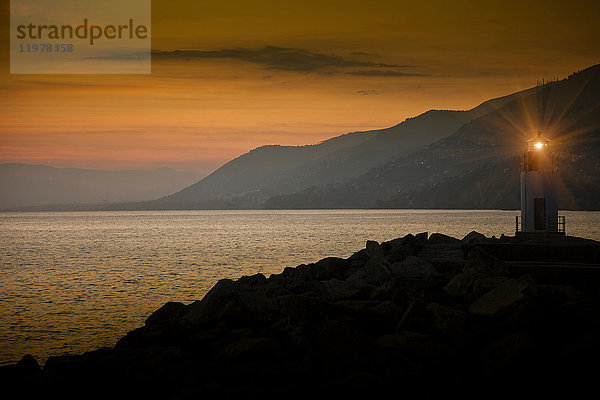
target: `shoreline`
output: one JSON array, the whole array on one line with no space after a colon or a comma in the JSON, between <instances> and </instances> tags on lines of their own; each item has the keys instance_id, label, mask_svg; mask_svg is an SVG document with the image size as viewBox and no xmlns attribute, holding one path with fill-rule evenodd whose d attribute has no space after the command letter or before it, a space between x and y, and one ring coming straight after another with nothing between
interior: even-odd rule
<instances>
[{"instance_id":1,"label":"shoreline","mask_svg":"<svg viewBox=\"0 0 600 400\"><path fill-rule=\"evenodd\" d=\"M578 380L573 371L580 371L587 359L600 350L594 339L600 330L600 242L572 237L555 237L549 242L531 240L518 243L514 237L488 238L473 231L461 240L440 234L416 234L381 243L372 241L347 259L330 257L311 264L304 264L267 277L261 274L221 280L199 301L189 304L168 302L149 316L144 325L123 336L114 347L95 350L79 355L49 357L42 370L30 355L13 365L0 367L0 382L14 389L24 385L39 394L76 391L102 382L106 390L137 390L152 387L148 395L160 394L162 398L191 398L200 394L219 397L245 393L256 396L282 394L291 386L299 390L382 390L402 383L408 392L436 396L438 389L426 387L424 378L443 380L447 388L459 389L468 370L476 379L478 386L490 383L491 376L508 380L508 385L532 383L560 372ZM550 254L544 246L563 246L566 251ZM522 382L521 374L528 370L531 381ZM526 248L509 256L506 248ZM170 384L181 379L186 383L177 387ZM449 372L459 365L464 371Z\"/></svg>"}]
</instances>

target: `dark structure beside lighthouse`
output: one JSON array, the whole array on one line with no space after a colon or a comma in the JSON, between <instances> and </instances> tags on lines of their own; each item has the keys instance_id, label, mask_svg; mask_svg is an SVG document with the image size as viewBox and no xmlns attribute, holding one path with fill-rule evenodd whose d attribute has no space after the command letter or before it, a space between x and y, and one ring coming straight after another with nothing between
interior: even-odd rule
<instances>
[{"instance_id":1,"label":"dark structure beside lighthouse","mask_svg":"<svg viewBox=\"0 0 600 400\"><path fill-rule=\"evenodd\" d=\"M516 234L540 233L565 233L565 221L564 216L558 216L557 195L557 160L550 147L550 140L546 138L538 131L535 137L529 140L527 150L522 154L520 178L521 188L521 216L516 218Z\"/></svg>"}]
</instances>

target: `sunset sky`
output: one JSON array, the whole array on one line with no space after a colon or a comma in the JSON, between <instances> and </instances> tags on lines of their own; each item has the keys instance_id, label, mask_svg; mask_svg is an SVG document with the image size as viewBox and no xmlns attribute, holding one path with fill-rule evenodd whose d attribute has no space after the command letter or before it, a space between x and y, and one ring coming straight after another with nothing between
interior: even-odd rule
<instances>
[{"instance_id":1,"label":"sunset sky","mask_svg":"<svg viewBox=\"0 0 600 400\"><path fill-rule=\"evenodd\" d=\"M376 1L331 0L292 2L270 1L154 0L152 6L152 75L9 75L9 1L1 0L0 161L100 169L141 169L167 167L209 173L224 162L263 144L304 145L352 131L389 127L429 109L469 109L486 100L536 85L536 80L558 78L600 62L600 4L597 0L583 1Z\"/></svg>"}]
</instances>

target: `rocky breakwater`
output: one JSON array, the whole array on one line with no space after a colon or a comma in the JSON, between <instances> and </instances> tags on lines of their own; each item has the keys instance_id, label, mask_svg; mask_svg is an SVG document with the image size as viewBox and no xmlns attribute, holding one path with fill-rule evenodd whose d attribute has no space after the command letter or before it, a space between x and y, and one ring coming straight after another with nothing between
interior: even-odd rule
<instances>
[{"instance_id":1,"label":"rocky breakwater","mask_svg":"<svg viewBox=\"0 0 600 400\"><path fill-rule=\"evenodd\" d=\"M188 304L169 302L148 317L144 326L127 333L115 346L78 355L50 357L41 369L30 355L17 364L0 369L2 388L19 392L20 397L35 396L138 398L295 398L318 395L353 397L392 392L394 396L457 397L552 396L565 393L573 397L594 385L600 352L600 310L598 290L536 279L483 250L478 244L494 241L474 232L461 240L440 234L416 234L382 243L368 241L365 248L348 258L326 258L315 263L287 269L268 278L260 274L219 281L200 301Z\"/></svg>"}]
</instances>

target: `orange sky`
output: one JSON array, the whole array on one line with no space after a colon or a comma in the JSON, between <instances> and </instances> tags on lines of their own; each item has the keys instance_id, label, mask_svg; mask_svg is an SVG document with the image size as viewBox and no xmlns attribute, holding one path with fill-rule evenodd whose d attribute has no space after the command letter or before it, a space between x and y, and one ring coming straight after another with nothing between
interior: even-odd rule
<instances>
[{"instance_id":1,"label":"orange sky","mask_svg":"<svg viewBox=\"0 0 600 400\"><path fill-rule=\"evenodd\" d=\"M473 1L425 1L421 2L387 1L309 1L291 3L271 1L154 0L152 11L152 48L159 51L185 50L213 51L187 59L170 53L153 59L151 75L9 75L8 70L8 1L2 0L0 95L0 162L18 162L105 169L172 167L207 173L230 159L262 144L308 144L351 131L388 127L430 109L468 109L487 99L534 86L537 79L561 77L600 62L600 28L596 21L600 11L597 1L505 1L496 3Z\"/></svg>"}]
</instances>

